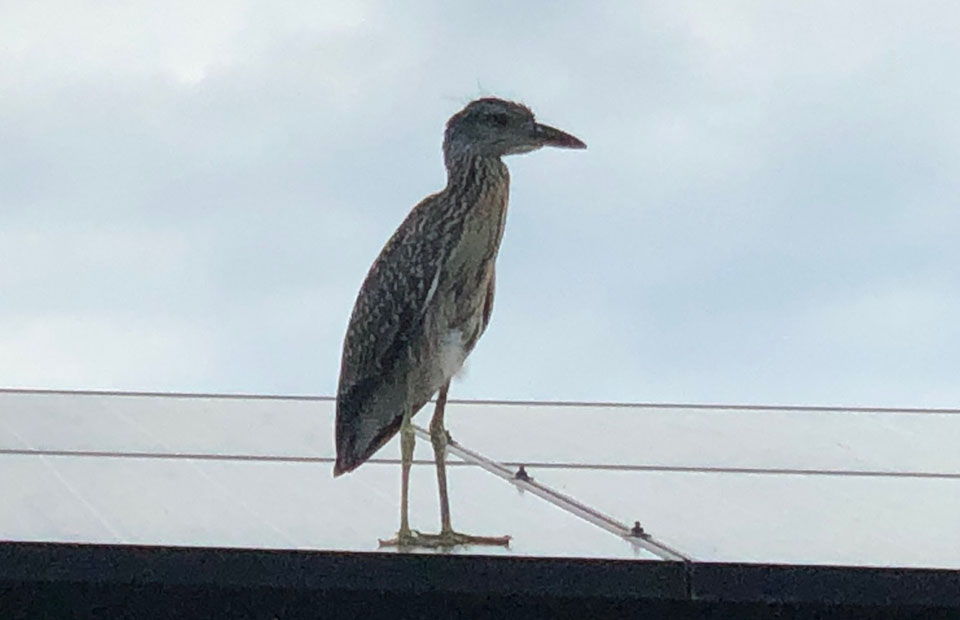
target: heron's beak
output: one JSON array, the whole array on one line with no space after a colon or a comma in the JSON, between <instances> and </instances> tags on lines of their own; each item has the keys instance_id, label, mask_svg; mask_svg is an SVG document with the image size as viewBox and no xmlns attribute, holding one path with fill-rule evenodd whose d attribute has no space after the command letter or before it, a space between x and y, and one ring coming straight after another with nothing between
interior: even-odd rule
<instances>
[{"instance_id":1,"label":"heron's beak","mask_svg":"<svg viewBox=\"0 0 960 620\"><path fill-rule=\"evenodd\" d=\"M577 138L560 130L547 125L537 123L534 126L534 136L540 146L550 146L562 148L582 149L586 148L586 144Z\"/></svg>"}]
</instances>

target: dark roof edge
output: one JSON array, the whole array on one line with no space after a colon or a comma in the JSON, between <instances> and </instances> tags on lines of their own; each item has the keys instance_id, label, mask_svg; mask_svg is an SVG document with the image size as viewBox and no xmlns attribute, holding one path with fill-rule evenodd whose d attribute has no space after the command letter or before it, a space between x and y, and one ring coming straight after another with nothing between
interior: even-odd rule
<instances>
[{"instance_id":1,"label":"dark roof edge","mask_svg":"<svg viewBox=\"0 0 960 620\"><path fill-rule=\"evenodd\" d=\"M69 583L124 587L149 585L165 587L268 588L300 592L339 593L389 593L413 595L436 593L599 599L622 601L649 600L736 603L930 607L960 609L960 571L935 569L776 565L516 557L340 552L15 542L0 542L0 584L22 585L31 588Z\"/></svg>"}]
</instances>

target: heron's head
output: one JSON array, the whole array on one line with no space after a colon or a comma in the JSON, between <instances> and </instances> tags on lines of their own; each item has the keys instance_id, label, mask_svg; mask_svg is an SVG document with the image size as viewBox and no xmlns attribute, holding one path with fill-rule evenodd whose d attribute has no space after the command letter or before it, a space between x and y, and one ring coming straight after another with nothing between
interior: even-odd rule
<instances>
[{"instance_id":1,"label":"heron's head","mask_svg":"<svg viewBox=\"0 0 960 620\"><path fill-rule=\"evenodd\" d=\"M546 146L583 149L587 146L579 139L558 129L536 122L532 111L524 105L495 98L481 98L470 103L448 121L444 141L444 150L448 158L463 153L498 157L506 155L528 152Z\"/></svg>"}]
</instances>

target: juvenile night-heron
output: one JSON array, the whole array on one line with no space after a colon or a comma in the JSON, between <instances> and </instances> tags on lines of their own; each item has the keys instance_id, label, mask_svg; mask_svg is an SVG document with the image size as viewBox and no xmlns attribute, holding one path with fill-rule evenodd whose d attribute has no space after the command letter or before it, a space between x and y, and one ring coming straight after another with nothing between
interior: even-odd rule
<instances>
[{"instance_id":1,"label":"juvenile night-heron","mask_svg":"<svg viewBox=\"0 0 960 620\"><path fill-rule=\"evenodd\" d=\"M507 545L509 537L472 536L453 531L447 492L445 453L449 436L444 426L444 409L451 378L460 368L489 323L494 295L495 263L504 228L509 192L509 171L500 158L545 147L585 148L585 144L573 136L535 121L533 113L524 105L494 98L474 100L448 121L442 147L448 176L446 188L416 205L386 244L368 272L355 303L344 342L336 408L336 476L357 468L400 431L402 472L400 526L396 538L381 544L401 546L451 546L461 544ZM415 438L411 419L437 393L437 403L429 428L436 461L441 513L440 534L423 534L410 529L408 517L408 490Z\"/></svg>"}]
</instances>

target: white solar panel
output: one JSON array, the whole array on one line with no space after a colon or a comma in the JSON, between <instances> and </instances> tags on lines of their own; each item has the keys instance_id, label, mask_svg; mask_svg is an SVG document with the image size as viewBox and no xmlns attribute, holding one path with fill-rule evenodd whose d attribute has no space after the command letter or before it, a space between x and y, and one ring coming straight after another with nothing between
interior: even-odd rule
<instances>
[{"instance_id":1,"label":"white solar panel","mask_svg":"<svg viewBox=\"0 0 960 620\"><path fill-rule=\"evenodd\" d=\"M960 414L934 413L716 409L634 406L476 403L453 403L449 407L448 424L455 439L466 447L513 466L519 463L536 479L625 524L640 520L648 533L697 560L909 566L960 567L954 532L960 517ZM95 394L0 391L0 538L14 540L353 550L377 550L377 537L389 537L397 527L399 474L395 441L353 474L333 480L332 403L329 399ZM510 549L459 549L465 553L654 559L653 555L470 464L450 467L454 526L469 532L514 536ZM411 519L415 527L432 532L438 524L433 466L426 463L413 467ZM417 458L428 462L433 456L426 442L419 441Z\"/></svg>"}]
</instances>

